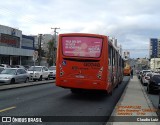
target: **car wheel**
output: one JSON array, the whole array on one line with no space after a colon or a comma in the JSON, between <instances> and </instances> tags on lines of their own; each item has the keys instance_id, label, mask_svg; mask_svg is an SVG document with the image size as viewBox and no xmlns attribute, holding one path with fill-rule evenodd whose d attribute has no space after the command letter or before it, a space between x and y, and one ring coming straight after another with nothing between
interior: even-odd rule
<instances>
[{"instance_id":1,"label":"car wheel","mask_svg":"<svg viewBox=\"0 0 160 125\"><path fill-rule=\"evenodd\" d=\"M29 78L27 77L25 81L25 83L28 83L29 82Z\"/></svg>"},{"instance_id":2,"label":"car wheel","mask_svg":"<svg viewBox=\"0 0 160 125\"><path fill-rule=\"evenodd\" d=\"M49 75L46 79L45 77L45 80L49 80Z\"/></svg>"},{"instance_id":3,"label":"car wheel","mask_svg":"<svg viewBox=\"0 0 160 125\"><path fill-rule=\"evenodd\" d=\"M39 81L42 81L42 76L40 76Z\"/></svg>"},{"instance_id":4,"label":"car wheel","mask_svg":"<svg viewBox=\"0 0 160 125\"><path fill-rule=\"evenodd\" d=\"M15 83L15 79L11 79L10 84L14 84Z\"/></svg>"}]
</instances>

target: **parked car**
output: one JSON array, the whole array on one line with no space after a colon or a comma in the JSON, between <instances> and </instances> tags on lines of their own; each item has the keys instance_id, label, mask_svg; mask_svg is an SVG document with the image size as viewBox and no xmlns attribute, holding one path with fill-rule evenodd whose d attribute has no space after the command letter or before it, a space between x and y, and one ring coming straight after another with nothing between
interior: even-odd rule
<instances>
[{"instance_id":1,"label":"parked car","mask_svg":"<svg viewBox=\"0 0 160 125\"><path fill-rule=\"evenodd\" d=\"M145 74L149 72L151 72L151 70L142 70L140 73L140 77L139 75L140 79L140 80L142 84L142 80Z\"/></svg>"},{"instance_id":2,"label":"parked car","mask_svg":"<svg viewBox=\"0 0 160 125\"><path fill-rule=\"evenodd\" d=\"M7 64L0 64L0 67L8 68L12 68Z\"/></svg>"},{"instance_id":3,"label":"parked car","mask_svg":"<svg viewBox=\"0 0 160 125\"><path fill-rule=\"evenodd\" d=\"M42 79L44 79L48 80L49 78L49 71L47 67L43 66L31 66L28 70L27 72L31 75L31 80L32 78L35 82L37 80L42 81Z\"/></svg>"},{"instance_id":4,"label":"parked car","mask_svg":"<svg viewBox=\"0 0 160 125\"><path fill-rule=\"evenodd\" d=\"M11 68L21 68L25 69L25 67L21 65L11 65Z\"/></svg>"},{"instance_id":5,"label":"parked car","mask_svg":"<svg viewBox=\"0 0 160 125\"><path fill-rule=\"evenodd\" d=\"M51 78L55 79L56 77L56 66L50 66L49 69L50 75L49 73L49 78Z\"/></svg>"},{"instance_id":6,"label":"parked car","mask_svg":"<svg viewBox=\"0 0 160 125\"><path fill-rule=\"evenodd\" d=\"M155 91L159 92L160 90L160 74L154 73L153 73L151 77L148 85L147 86L147 91L148 93L157 92Z\"/></svg>"},{"instance_id":7,"label":"parked car","mask_svg":"<svg viewBox=\"0 0 160 125\"><path fill-rule=\"evenodd\" d=\"M4 67L0 67L0 74L5 68Z\"/></svg>"},{"instance_id":8,"label":"parked car","mask_svg":"<svg viewBox=\"0 0 160 125\"><path fill-rule=\"evenodd\" d=\"M150 78L152 74L152 72L148 72L147 74L146 72L142 78L142 84L144 85L148 85Z\"/></svg>"},{"instance_id":9,"label":"parked car","mask_svg":"<svg viewBox=\"0 0 160 125\"><path fill-rule=\"evenodd\" d=\"M12 84L22 82L28 82L29 80L30 75L27 73L27 71L22 68L7 68L3 70L0 74L0 83L8 83Z\"/></svg>"},{"instance_id":10,"label":"parked car","mask_svg":"<svg viewBox=\"0 0 160 125\"><path fill-rule=\"evenodd\" d=\"M25 70L27 70L32 66L27 65L23 65L25 68Z\"/></svg>"}]
</instances>

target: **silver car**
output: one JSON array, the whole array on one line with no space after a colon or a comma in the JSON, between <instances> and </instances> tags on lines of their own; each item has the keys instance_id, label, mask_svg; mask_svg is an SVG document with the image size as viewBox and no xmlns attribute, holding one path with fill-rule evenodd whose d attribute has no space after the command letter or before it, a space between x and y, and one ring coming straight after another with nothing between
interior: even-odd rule
<instances>
[{"instance_id":1,"label":"silver car","mask_svg":"<svg viewBox=\"0 0 160 125\"><path fill-rule=\"evenodd\" d=\"M49 78L51 78L55 79L56 77L56 66L50 66L49 69L50 75L49 73Z\"/></svg>"},{"instance_id":2,"label":"silver car","mask_svg":"<svg viewBox=\"0 0 160 125\"><path fill-rule=\"evenodd\" d=\"M30 76L27 72L27 71L21 68L7 68L3 70L0 74L0 83L5 83L12 84L22 82L28 82L30 77Z\"/></svg>"},{"instance_id":3,"label":"silver car","mask_svg":"<svg viewBox=\"0 0 160 125\"><path fill-rule=\"evenodd\" d=\"M48 80L49 76L49 71L47 67L43 66L31 66L28 70L29 75L30 73L31 79L33 79L35 82L37 80L42 81L42 79L44 79Z\"/></svg>"}]
</instances>

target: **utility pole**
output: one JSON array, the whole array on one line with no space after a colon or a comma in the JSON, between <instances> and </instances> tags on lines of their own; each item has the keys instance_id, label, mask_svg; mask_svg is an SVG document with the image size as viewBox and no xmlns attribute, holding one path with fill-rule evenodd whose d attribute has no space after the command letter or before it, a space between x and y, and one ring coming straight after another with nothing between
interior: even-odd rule
<instances>
[{"instance_id":1,"label":"utility pole","mask_svg":"<svg viewBox=\"0 0 160 125\"><path fill-rule=\"evenodd\" d=\"M53 47L54 51L53 49L54 53L53 51L53 64L55 63L56 59L55 60L54 58L56 58L56 46L55 47L54 45L56 45L56 38L56 34L59 33L55 31L58 29L61 29L56 27L54 28L51 27L51 29L54 29L54 33L55 37L54 35L55 43L55 44L53 43ZM54 40L52 41L54 42ZM54 56L54 54L55 54L55 55Z\"/></svg>"},{"instance_id":2,"label":"utility pole","mask_svg":"<svg viewBox=\"0 0 160 125\"><path fill-rule=\"evenodd\" d=\"M55 31L58 29L61 29L56 27L54 28L50 28L53 29L54 29L55 39L56 42L56 33L59 33Z\"/></svg>"},{"instance_id":3,"label":"utility pole","mask_svg":"<svg viewBox=\"0 0 160 125\"><path fill-rule=\"evenodd\" d=\"M41 63L41 50L42 52L41 46L42 38L42 34L39 34L38 40L39 46L38 48L39 52L38 51L39 55L38 61L39 65L38 63L39 66Z\"/></svg>"}]
</instances>

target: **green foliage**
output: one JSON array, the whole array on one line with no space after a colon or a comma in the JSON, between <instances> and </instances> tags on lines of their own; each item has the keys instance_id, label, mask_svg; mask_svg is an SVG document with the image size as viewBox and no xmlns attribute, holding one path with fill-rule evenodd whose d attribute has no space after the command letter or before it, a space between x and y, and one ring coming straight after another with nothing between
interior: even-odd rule
<instances>
[{"instance_id":1,"label":"green foliage","mask_svg":"<svg viewBox=\"0 0 160 125\"><path fill-rule=\"evenodd\" d=\"M53 60L56 48L55 47L55 42L56 42L54 38L48 42L47 45L48 50L46 54L47 62L49 65L50 66L54 65L55 61L54 63Z\"/></svg>"}]
</instances>

